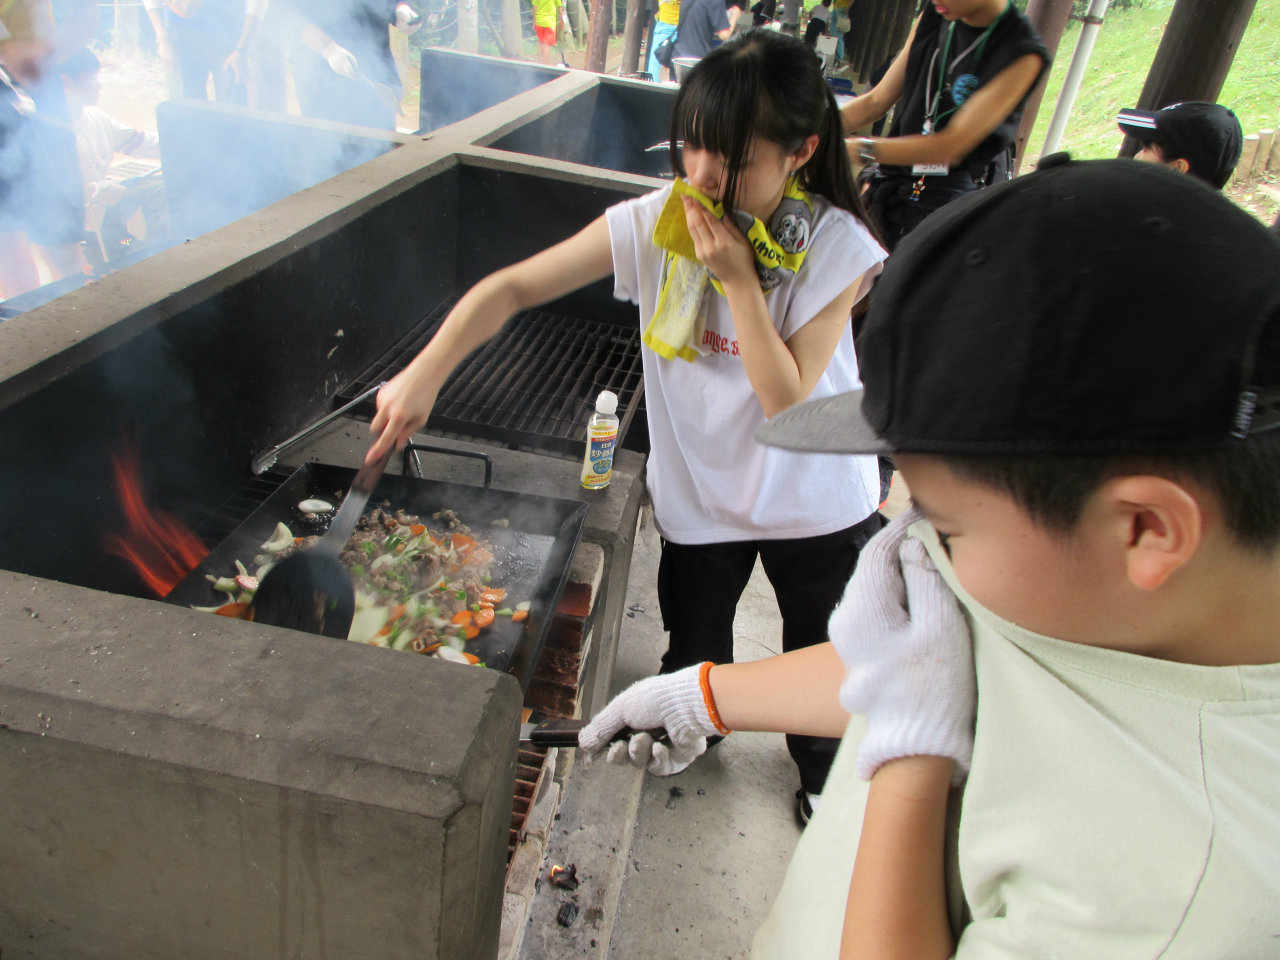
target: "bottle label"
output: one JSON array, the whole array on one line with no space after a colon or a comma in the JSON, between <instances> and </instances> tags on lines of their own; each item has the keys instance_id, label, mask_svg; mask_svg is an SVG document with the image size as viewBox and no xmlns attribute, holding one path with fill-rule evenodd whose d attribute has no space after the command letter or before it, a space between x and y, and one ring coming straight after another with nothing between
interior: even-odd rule
<instances>
[{"instance_id":1,"label":"bottle label","mask_svg":"<svg viewBox=\"0 0 1280 960\"><path fill-rule=\"evenodd\" d=\"M597 427L593 426L589 432L588 444L581 484L588 489L606 486L611 478L612 462L617 433L616 428L609 426Z\"/></svg>"}]
</instances>

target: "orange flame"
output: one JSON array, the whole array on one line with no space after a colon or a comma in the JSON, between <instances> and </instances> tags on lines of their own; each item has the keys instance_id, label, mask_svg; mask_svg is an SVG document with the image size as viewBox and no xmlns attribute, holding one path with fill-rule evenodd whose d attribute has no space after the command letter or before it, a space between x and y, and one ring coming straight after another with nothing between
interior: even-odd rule
<instances>
[{"instance_id":1,"label":"orange flame","mask_svg":"<svg viewBox=\"0 0 1280 960\"><path fill-rule=\"evenodd\" d=\"M171 515L161 510L148 508L143 497L138 456L130 444L123 453L112 456L117 495L129 525L124 533L108 534L105 544L106 551L129 561L152 590L160 597L167 595L209 552L191 530Z\"/></svg>"}]
</instances>

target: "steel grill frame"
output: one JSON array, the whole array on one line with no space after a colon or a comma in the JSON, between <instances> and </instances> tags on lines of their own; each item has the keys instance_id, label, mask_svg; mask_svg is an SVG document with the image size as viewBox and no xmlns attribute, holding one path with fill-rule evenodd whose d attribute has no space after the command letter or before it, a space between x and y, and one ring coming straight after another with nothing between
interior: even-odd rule
<instances>
[{"instance_id":1,"label":"steel grill frame","mask_svg":"<svg viewBox=\"0 0 1280 960\"><path fill-rule=\"evenodd\" d=\"M289 473L272 470L249 479L220 505L195 528L196 536L211 550L226 539L260 506L269 498L271 494L289 478Z\"/></svg>"},{"instance_id":2,"label":"steel grill frame","mask_svg":"<svg viewBox=\"0 0 1280 960\"><path fill-rule=\"evenodd\" d=\"M494 339L466 358L446 381L434 406L427 428L448 435L499 443L518 449L533 449L572 458L581 456L586 434L586 421L600 390L610 390L619 396L619 446L640 406L643 389L639 328L533 310L517 314ZM402 371L433 336L456 301L451 299L440 304L418 325L333 398L334 409L356 398L363 390ZM375 409L371 403L355 409L356 414L371 417Z\"/></svg>"}]
</instances>

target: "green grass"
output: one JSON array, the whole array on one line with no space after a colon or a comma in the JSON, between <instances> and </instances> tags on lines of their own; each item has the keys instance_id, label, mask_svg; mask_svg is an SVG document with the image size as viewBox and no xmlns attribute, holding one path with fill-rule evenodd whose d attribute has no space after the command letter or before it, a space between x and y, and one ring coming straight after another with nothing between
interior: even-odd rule
<instances>
[{"instance_id":1,"label":"green grass","mask_svg":"<svg viewBox=\"0 0 1280 960\"><path fill-rule=\"evenodd\" d=\"M1108 12L1097 37L1090 61L1059 146L1078 158L1114 157L1123 139L1114 121L1119 109L1135 106L1172 8L1172 0L1149 0L1142 6ZM1246 135L1277 126L1280 116L1280 86L1275 83L1280 72L1280 0L1258 0L1218 101L1236 111ZM1063 37L1027 149L1027 158L1038 159L1080 32L1080 24L1072 21Z\"/></svg>"}]
</instances>

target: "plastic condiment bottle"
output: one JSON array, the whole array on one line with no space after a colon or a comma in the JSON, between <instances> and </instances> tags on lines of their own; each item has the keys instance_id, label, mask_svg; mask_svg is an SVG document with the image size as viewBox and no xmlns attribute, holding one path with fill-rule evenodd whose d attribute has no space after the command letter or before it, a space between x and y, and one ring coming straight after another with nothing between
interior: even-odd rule
<instances>
[{"instance_id":1,"label":"plastic condiment bottle","mask_svg":"<svg viewBox=\"0 0 1280 960\"><path fill-rule=\"evenodd\" d=\"M587 441L581 477L581 486L587 489L600 489L606 487L611 480L613 459L620 419L616 415L618 399L616 394L610 391L602 391L598 396L594 411L587 425Z\"/></svg>"}]
</instances>

